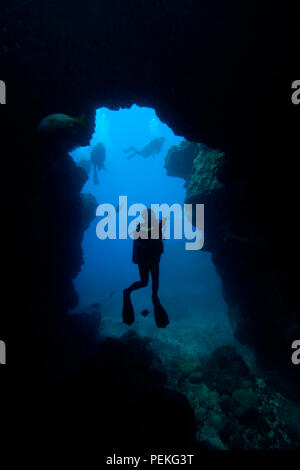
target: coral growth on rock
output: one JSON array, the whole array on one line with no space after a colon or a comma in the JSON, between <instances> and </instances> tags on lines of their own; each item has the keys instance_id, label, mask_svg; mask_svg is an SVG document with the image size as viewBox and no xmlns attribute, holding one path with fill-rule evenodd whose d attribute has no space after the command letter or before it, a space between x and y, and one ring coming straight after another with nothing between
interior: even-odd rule
<instances>
[{"instance_id":1,"label":"coral growth on rock","mask_svg":"<svg viewBox=\"0 0 300 470\"><path fill-rule=\"evenodd\" d=\"M274 246L263 239L254 222L257 207L252 207L251 193L255 199L255 193L241 181L229 182L225 176L228 169L228 159L224 153L201 144L185 142L177 147L171 148L166 157L165 162L168 174L185 178L186 194L185 203L205 204L205 236L204 249L212 252L212 258L223 281L223 293L228 305L228 313L236 338L254 348L261 363L270 373L274 385L297 399L297 393L293 387L278 378L281 373L293 383L299 383L299 375L290 361L292 339L299 336L299 322L291 307L291 295L294 276L293 271L288 271L286 280L279 272L278 264L283 254L276 251L277 262L274 258ZM188 171L181 161L188 162ZM291 284L287 283L290 275Z\"/></svg>"},{"instance_id":2,"label":"coral growth on rock","mask_svg":"<svg viewBox=\"0 0 300 470\"><path fill-rule=\"evenodd\" d=\"M165 363L168 381L169 385L186 395L194 410L196 418L197 440L200 445L212 450L255 450L278 449L298 449L300 444L300 429L299 420L300 406L283 396L267 385L263 378L254 374L234 347L230 346L223 346L215 349L205 362L201 357L198 362L187 357L182 361L168 359ZM189 370L187 374L182 375L182 370ZM160 353L163 359L165 354Z\"/></svg>"}]
</instances>

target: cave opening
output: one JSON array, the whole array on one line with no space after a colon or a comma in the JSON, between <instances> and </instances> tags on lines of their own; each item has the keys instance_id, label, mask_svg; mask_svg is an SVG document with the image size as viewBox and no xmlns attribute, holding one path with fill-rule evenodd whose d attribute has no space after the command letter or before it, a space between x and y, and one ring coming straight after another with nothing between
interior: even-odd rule
<instances>
[{"instance_id":1,"label":"cave opening","mask_svg":"<svg viewBox=\"0 0 300 470\"><path fill-rule=\"evenodd\" d=\"M0 101L8 103L1 110L3 176L7 186L3 211L5 299L0 335L4 378L4 404L12 397L14 406L7 406L8 422L18 423L14 447L30 448L65 450L69 457L81 451L85 458L113 451L125 455L144 455L132 448L185 451L202 456L201 449L259 450L292 450L300 447L299 368L292 360L294 341L300 338L297 311L296 241L293 226L296 210L298 173L292 170L299 146L297 108L291 99L298 56L297 17L288 11L256 2L236 2L102 1L72 2L65 0L46 2L12 0L2 7ZM131 295L137 321L129 327L122 323L122 289L138 278L138 269L132 262L132 240L99 240L96 235L95 203L118 203L119 195L128 195L130 203L199 201L205 204L205 239L210 245L199 252L185 251L184 240L167 240L161 262L159 298L169 314L170 323L164 330L155 327L151 297L151 280L149 286ZM163 168L170 146L183 143L209 146L225 153L224 165L199 165L193 182L184 187L185 178ZM94 185L92 170L84 187L86 165L99 138L106 146L106 170L99 170L99 185ZM123 150L133 145L140 149L161 131L167 140L160 154L143 159L139 154L128 160ZM158 121L153 109L98 110L94 137L95 110L104 104L110 108L129 107L133 103L154 107L159 117L171 126L177 137ZM261 369L247 368L251 355L239 341L251 346ZM43 119L54 126L46 134L40 132ZM12 3L27 4L14 16ZM86 125L73 125L84 112ZM47 118L59 113L59 122ZM151 310L144 318L141 309Z\"/></svg>"},{"instance_id":2,"label":"cave opening","mask_svg":"<svg viewBox=\"0 0 300 470\"><path fill-rule=\"evenodd\" d=\"M147 287L134 292L132 297L135 313L135 323L129 327L122 322L122 290L139 278L137 265L132 263L132 247L133 241L129 238L125 240L100 240L96 235L96 227L99 220L96 216L85 233L82 246L84 262L81 271L73 283L80 299L74 313L93 312L98 309L101 320L100 335L118 337L130 330L151 340L154 349L159 349L162 342L175 348L177 357L181 353L197 357L209 355L216 347L227 344L236 344L226 312L227 306L222 294L221 280L217 274L209 252L202 250L189 251L185 249L185 240L170 239L164 242L164 252L161 258L160 271L159 297L169 315L170 323L165 330L157 329L153 317L153 308L151 298L151 278ZM169 127L159 120L154 109L134 105L129 109L121 109L117 111L101 108L96 111L95 130L88 147L81 147L74 150L71 155L76 164L85 168L89 177L81 192L93 195L98 204L109 203L117 207L120 195L127 195L128 204L142 203L148 206L154 203L178 204L183 205L186 191L184 178L168 176L165 166L165 158L169 149L185 141L184 137L175 135ZM145 158L137 154L130 158L124 150L133 147L140 150L147 142L160 137L164 138L163 146L160 152ZM92 150L100 141L106 149L104 168L98 171L97 182L90 162ZM140 314L144 310L148 310L151 314L145 317Z\"/></svg>"}]
</instances>

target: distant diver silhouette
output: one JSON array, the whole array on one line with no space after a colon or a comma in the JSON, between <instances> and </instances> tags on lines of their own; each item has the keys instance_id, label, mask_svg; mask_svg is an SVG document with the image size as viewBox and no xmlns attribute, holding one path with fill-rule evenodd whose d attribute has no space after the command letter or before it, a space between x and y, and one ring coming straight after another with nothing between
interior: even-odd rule
<instances>
[{"instance_id":1,"label":"distant diver silhouette","mask_svg":"<svg viewBox=\"0 0 300 470\"><path fill-rule=\"evenodd\" d=\"M155 138L153 139L145 145L139 150L132 146L128 148L123 150L123 152L127 153L131 152L131 154L126 158L128 159L132 159L135 155L139 155L145 158L151 156L155 155L161 152L165 139L164 137L158 137L160 138Z\"/></svg>"},{"instance_id":2,"label":"distant diver silhouette","mask_svg":"<svg viewBox=\"0 0 300 470\"><path fill-rule=\"evenodd\" d=\"M97 171L103 169L105 169L104 160L105 162L106 153L104 145L100 142L92 149L91 153L90 158L93 169L93 179L94 185L99 185L98 175Z\"/></svg>"},{"instance_id":3,"label":"distant diver silhouette","mask_svg":"<svg viewBox=\"0 0 300 470\"><path fill-rule=\"evenodd\" d=\"M159 266L161 255L164 251L163 242L163 230L166 220L158 221L154 213L151 209L147 209L142 214L144 222L137 226L136 231L140 236L133 241L133 255L132 262L138 265L140 277L140 281L137 281L123 291L123 310L122 312L123 322L130 325L134 322L134 311L130 296L131 292L147 286L149 279L149 273L151 273L152 281L152 300L154 308L154 314L156 326L160 328L165 328L169 323L169 319L165 310L162 306L158 298L159 276ZM143 311L143 316L145 316Z\"/></svg>"}]
</instances>

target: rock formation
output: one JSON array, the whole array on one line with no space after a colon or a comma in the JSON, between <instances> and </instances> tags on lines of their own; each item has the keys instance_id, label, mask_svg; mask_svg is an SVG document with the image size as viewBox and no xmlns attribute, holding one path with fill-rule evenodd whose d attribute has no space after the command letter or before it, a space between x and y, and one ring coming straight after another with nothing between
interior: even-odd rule
<instances>
[{"instance_id":1,"label":"rock formation","mask_svg":"<svg viewBox=\"0 0 300 470\"><path fill-rule=\"evenodd\" d=\"M185 203L205 204L205 236L204 249L212 252L214 262L223 282L223 291L229 307L228 312L236 338L242 342L253 346L262 365L276 375L272 378L278 380L278 373L297 381L297 373L290 360L290 349L292 338L300 335L299 324L294 311L289 309L292 284L278 272L278 264L273 260L274 252L274 244L269 244L256 229L256 211L261 211L256 207L251 207L251 191L255 199L255 188L248 188L248 194L245 186L238 180L229 184L225 176L227 163L226 154L201 144L184 142L177 147L172 147L167 154L165 163L168 175L185 177L186 194ZM293 280L293 269L284 273Z\"/></svg>"},{"instance_id":2,"label":"rock formation","mask_svg":"<svg viewBox=\"0 0 300 470\"><path fill-rule=\"evenodd\" d=\"M1 319L1 339L7 343L7 354L13 386L10 394L16 404L14 412L18 418L27 410L22 423L32 423L32 410L47 410L46 416L40 415L36 428L50 417L57 428L58 416L69 396L74 393L70 415L84 412L84 400L91 404L87 391L83 397L72 380L73 388L55 385L58 337L64 337L66 310L77 303L72 283L82 264L81 241L90 217L91 205L82 200L79 193L86 175L66 154L75 147L88 145L94 128L95 110L102 105L114 109L136 105L155 107L159 118L188 140L204 144L225 154L227 159L219 173L212 173L220 185L207 188L207 204L216 209L208 212L206 242L222 280L231 318L238 338L252 344L265 368L283 372L295 385L299 383L299 373L290 363L290 347L292 340L299 338L298 290L296 257L298 237L295 222L298 212L298 175L295 164L299 150L298 134L299 110L290 100L290 84L297 77L299 57L298 12L272 2L240 2L217 0L206 2L167 0L107 0L24 2L6 0L1 3L0 55L0 78L7 84L7 104L0 108L2 170L5 200L2 210L2 225L4 234L2 267L7 283L3 300L8 306ZM67 137L44 140L37 136L36 128L41 119L50 114L60 112L75 116L85 113L87 126ZM187 407L183 402L177 426L189 421ZM203 187L197 187L200 172L187 190L193 195L201 193Z\"/></svg>"}]
</instances>

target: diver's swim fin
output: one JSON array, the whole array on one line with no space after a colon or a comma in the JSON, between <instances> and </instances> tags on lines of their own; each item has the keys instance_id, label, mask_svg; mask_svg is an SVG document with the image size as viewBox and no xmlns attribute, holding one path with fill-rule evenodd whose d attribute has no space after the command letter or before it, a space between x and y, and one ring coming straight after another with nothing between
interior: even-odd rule
<instances>
[{"instance_id":1,"label":"diver's swim fin","mask_svg":"<svg viewBox=\"0 0 300 470\"><path fill-rule=\"evenodd\" d=\"M123 307L122 314L123 322L128 325L131 325L134 321L135 320L134 315L134 310L131 301L130 297L130 293L125 289L123 291Z\"/></svg>"},{"instance_id":2,"label":"diver's swim fin","mask_svg":"<svg viewBox=\"0 0 300 470\"><path fill-rule=\"evenodd\" d=\"M158 298L153 298L154 312L154 314L156 325L159 328L165 328L169 323L169 319L167 314L165 310L160 303L160 302Z\"/></svg>"}]
</instances>

